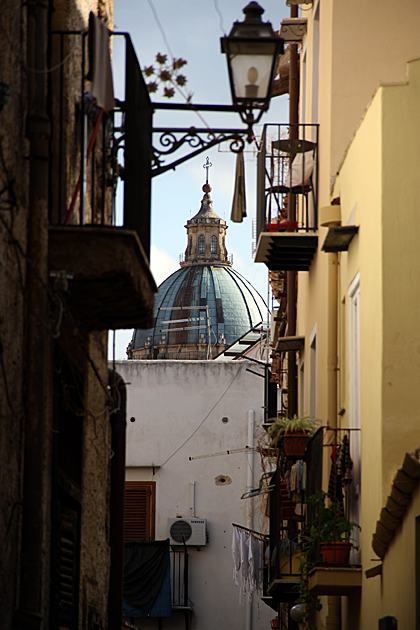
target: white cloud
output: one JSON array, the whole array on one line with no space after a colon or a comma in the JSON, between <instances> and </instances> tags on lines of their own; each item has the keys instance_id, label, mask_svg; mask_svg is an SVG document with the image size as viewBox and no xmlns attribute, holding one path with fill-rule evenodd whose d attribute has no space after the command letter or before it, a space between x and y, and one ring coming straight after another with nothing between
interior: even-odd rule
<instances>
[{"instance_id":1,"label":"white cloud","mask_svg":"<svg viewBox=\"0 0 420 630\"><path fill-rule=\"evenodd\" d=\"M150 263L150 267L155 281L158 286L168 277L179 268L179 263L164 249L159 248L154 245L151 246Z\"/></svg>"}]
</instances>

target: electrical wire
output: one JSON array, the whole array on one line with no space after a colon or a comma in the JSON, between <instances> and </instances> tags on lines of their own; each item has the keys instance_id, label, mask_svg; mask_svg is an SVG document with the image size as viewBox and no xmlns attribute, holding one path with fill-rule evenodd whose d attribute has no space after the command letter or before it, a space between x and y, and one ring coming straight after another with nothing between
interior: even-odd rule
<instances>
[{"instance_id":1,"label":"electrical wire","mask_svg":"<svg viewBox=\"0 0 420 630\"><path fill-rule=\"evenodd\" d=\"M148 3L151 9L153 16L160 31L164 42L167 49L172 59L174 59L174 57L168 40L164 29L160 21L155 7L152 0L147 0Z\"/></svg>"},{"instance_id":2,"label":"electrical wire","mask_svg":"<svg viewBox=\"0 0 420 630\"><path fill-rule=\"evenodd\" d=\"M229 390L241 372L241 368L239 368L231 381L225 390L212 407L203 419L196 428L184 442L165 460L161 466L162 467L178 452L182 449L189 440L194 436L214 410L219 403Z\"/></svg>"},{"instance_id":3,"label":"electrical wire","mask_svg":"<svg viewBox=\"0 0 420 630\"><path fill-rule=\"evenodd\" d=\"M223 16L218 5L218 0L213 0L214 7L219 17L219 25L220 29L224 36L226 36L226 33L224 29L224 21Z\"/></svg>"}]
</instances>

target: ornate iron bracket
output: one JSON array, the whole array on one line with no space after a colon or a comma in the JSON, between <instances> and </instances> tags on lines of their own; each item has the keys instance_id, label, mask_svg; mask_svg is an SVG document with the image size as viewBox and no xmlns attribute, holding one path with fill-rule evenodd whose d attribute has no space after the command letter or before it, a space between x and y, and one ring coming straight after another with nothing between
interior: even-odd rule
<instances>
[{"instance_id":1,"label":"ornate iron bracket","mask_svg":"<svg viewBox=\"0 0 420 630\"><path fill-rule=\"evenodd\" d=\"M245 141L249 139L249 129L198 129L194 127L188 128L153 128L153 134L159 134L158 146L152 146L152 169L151 173L152 177L159 175L169 170L174 169L179 165L212 147L224 142L228 142L230 151L237 153L243 150L245 145ZM174 153L184 145L189 146L194 151L166 165L164 158Z\"/></svg>"}]
</instances>

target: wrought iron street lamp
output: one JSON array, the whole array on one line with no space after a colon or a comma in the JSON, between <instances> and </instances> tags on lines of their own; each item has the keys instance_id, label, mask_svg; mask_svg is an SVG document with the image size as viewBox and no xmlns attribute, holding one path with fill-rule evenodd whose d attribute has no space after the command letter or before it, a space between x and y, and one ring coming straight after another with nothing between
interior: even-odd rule
<instances>
[{"instance_id":1,"label":"wrought iron street lamp","mask_svg":"<svg viewBox=\"0 0 420 630\"><path fill-rule=\"evenodd\" d=\"M261 118L262 114L268 110L270 101L278 57L283 51L284 41L275 34L270 23L262 21L261 16L265 11L257 2L252 1L243 10L245 17L244 22L235 22L229 36L221 38L222 51L227 55L228 69L233 101L233 105L152 103L153 110L183 110L231 112L238 112L243 122L248 126L244 129L198 129L194 127L186 128L153 128L153 134L159 134L159 145L152 147L153 156L152 177L173 168L204 151L223 142L229 142L232 152L243 151L245 141L252 142L253 137L252 128ZM164 159L184 145L188 145L195 150L188 155L182 157L169 164L164 164Z\"/></svg>"},{"instance_id":2,"label":"wrought iron street lamp","mask_svg":"<svg viewBox=\"0 0 420 630\"><path fill-rule=\"evenodd\" d=\"M261 119L262 113L268 109L270 101L274 76L278 57L283 51L283 40L276 36L270 22L263 22L261 17L265 10L257 2L252 1L243 10L246 19L242 22L235 22L229 36L221 38L222 52L227 55L228 68L233 104L237 107L243 121L250 127ZM253 109L259 111L255 119Z\"/></svg>"}]
</instances>

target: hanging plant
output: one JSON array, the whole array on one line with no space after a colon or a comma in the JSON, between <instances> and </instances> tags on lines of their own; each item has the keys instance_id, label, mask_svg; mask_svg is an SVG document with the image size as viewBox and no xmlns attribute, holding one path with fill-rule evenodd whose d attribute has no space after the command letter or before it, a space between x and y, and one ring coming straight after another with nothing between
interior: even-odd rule
<instances>
[{"instance_id":1,"label":"hanging plant","mask_svg":"<svg viewBox=\"0 0 420 630\"><path fill-rule=\"evenodd\" d=\"M307 416L295 416L292 418L288 418L283 416L272 418L267 421L271 424L267 431L270 441L270 446L273 447L277 446L279 439L286 434L301 433L305 434L309 436L313 435L318 427L317 421Z\"/></svg>"}]
</instances>

